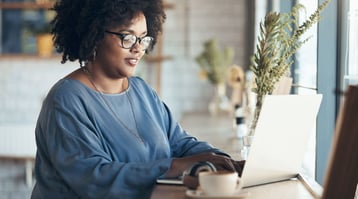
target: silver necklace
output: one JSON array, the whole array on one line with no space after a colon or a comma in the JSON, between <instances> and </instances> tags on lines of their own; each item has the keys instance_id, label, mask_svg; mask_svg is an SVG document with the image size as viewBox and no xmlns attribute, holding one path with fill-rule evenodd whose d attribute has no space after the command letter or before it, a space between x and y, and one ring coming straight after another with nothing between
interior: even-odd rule
<instances>
[{"instance_id":1,"label":"silver necklace","mask_svg":"<svg viewBox=\"0 0 358 199\"><path fill-rule=\"evenodd\" d=\"M126 125L115 112L112 108L107 100L105 99L104 94L101 90L99 90L94 81L87 67L83 66L82 68L88 77L89 80L95 89L100 95L101 99L111 112L114 117L121 123L121 125L125 127L128 131L130 133L133 135L144 144L144 140L143 139L140 135L139 133L138 126L133 108L133 106L131 98L128 92L126 91L124 91L129 102L134 121L136 128L137 133L135 132Z\"/></svg>"}]
</instances>

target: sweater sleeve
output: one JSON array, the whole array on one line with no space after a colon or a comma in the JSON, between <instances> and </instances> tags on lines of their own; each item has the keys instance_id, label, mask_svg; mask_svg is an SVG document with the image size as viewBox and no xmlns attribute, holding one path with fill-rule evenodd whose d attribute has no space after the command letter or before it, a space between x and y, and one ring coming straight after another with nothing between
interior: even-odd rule
<instances>
[{"instance_id":1,"label":"sweater sleeve","mask_svg":"<svg viewBox=\"0 0 358 199\"><path fill-rule=\"evenodd\" d=\"M174 120L172 115L168 107L164 104L163 104L166 115L166 119L168 126L168 136L170 143L172 151L174 157L181 157L202 153L207 152L211 152L221 154L226 154L226 153L214 147L210 144L206 142L197 140L197 138L192 136L185 131L180 125L179 123Z\"/></svg>"},{"instance_id":2,"label":"sweater sleeve","mask_svg":"<svg viewBox=\"0 0 358 199\"><path fill-rule=\"evenodd\" d=\"M147 85L143 80L139 78L135 78L143 94L142 99L147 99L149 105L154 111L153 117L156 117L156 121L161 121L161 127L165 132L170 145L171 154L173 158L178 157L182 157L202 153L207 152L220 153L225 154L220 150L215 148L211 145L209 143L197 140L197 139L189 134L184 130L173 116L169 108L163 100L157 95L156 91Z\"/></svg>"}]
</instances>

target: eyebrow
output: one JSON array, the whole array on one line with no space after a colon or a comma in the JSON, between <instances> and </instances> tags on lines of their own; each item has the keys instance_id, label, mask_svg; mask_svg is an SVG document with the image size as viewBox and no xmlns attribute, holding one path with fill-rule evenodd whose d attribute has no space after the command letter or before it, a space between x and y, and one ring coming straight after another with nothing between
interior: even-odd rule
<instances>
[{"instance_id":1,"label":"eyebrow","mask_svg":"<svg viewBox=\"0 0 358 199\"><path fill-rule=\"evenodd\" d=\"M136 35L133 33L136 33L132 30L125 29L123 30L118 31L122 33L123 32L127 32L131 34ZM149 32L145 31L140 34L141 35L145 35Z\"/></svg>"}]
</instances>

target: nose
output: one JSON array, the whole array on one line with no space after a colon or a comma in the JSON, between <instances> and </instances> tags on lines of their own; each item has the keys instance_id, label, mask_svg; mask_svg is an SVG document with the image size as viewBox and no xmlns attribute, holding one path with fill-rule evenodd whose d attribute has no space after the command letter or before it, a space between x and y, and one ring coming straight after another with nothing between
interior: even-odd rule
<instances>
[{"instance_id":1,"label":"nose","mask_svg":"<svg viewBox=\"0 0 358 199\"><path fill-rule=\"evenodd\" d=\"M132 52L140 52L142 50L141 47L141 46L138 41L137 41L134 46L129 50Z\"/></svg>"},{"instance_id":2,"label":"nose","mask_svg":"<svg viewBox=\"0 0 358 199\"><path fill-rule=\"evenodd\" d=\"M143 54L147 51L145 50L144 50L142 46L138 40L132 48L130 48L130 52L133 53L138 53L142 55L145 55Z\"/></svg>"}]
</instances>

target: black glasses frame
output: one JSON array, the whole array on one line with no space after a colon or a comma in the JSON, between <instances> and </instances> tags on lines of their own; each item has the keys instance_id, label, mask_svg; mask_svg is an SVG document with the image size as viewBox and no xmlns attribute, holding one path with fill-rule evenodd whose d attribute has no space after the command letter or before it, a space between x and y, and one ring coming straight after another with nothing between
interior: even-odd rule
<instances>
[{"instance_id":1,"label":"black glasses frame","mask_svg":"<svg viewBox=\"0 0 358 199\"><path fill-rule=\"evenodd\" d=\"M121 39L121 47L125 49L130 49L134 47L137 43L137 41L140 45L141 44L142 40L146 38L150 38L151 39L149 45L147 46L141 46L143 49L144 50L148 49L151 46L154 39L154 38L150 36L138 37L136 35L130 34L124 34L116 32L112 32L112 31L105 30L106 34L107 33L113 34L117 36ZM131 35L135 37L136 39L134 43L129 47L124 47L123 43L123 39L127 36L130 35Z\"/></svg>"}]
</instances>

